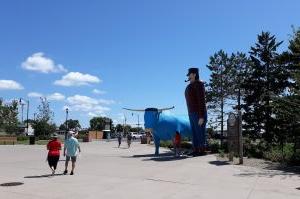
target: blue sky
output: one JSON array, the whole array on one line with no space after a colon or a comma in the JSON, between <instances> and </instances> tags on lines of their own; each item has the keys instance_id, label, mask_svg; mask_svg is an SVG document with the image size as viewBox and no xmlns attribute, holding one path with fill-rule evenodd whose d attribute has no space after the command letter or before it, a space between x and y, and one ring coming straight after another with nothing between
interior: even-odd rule
<instances>
[{"instance_id":1,"label":"blue sky","mask_svg":"<svg viewBox=\"0 0 300 199\"><path fill-rule=\"evenodd\" d=\"M186 85L184 81L187 70L190 66L198 66L201 71L200 77L207 82L209 78L209 72L206 68L210 55L223 48L228 53L239 51L248 52L250 46L255 43L257 34L263 31L269 31L277 36L278 40L284 40L283 49L287 46L287 42L292 31L291 25L299 26L300 14L300 2L296 0L281 1L277 0L261 1L257 0L247 1L230 0L226 1L208 0L189 0L185 1L173 0L105 0L74 1L68 0L28 0L24 1L10 0L0 0L0 25L1 29L0 40L0 97L8 100L21 97L30 100L30 117L32 118L38 104L40 96L45 96L49 98L51 107L55 114L54 120L58 125L64 121L65 115L64 107L70 107L70 118L79 120L83 126L88 126L90 117L104 115L112 118L117 122L121 122L123 113L127 116L129 123L136 123L136 117L122 110L122 106L136 108L176 106L172 113L180 115L186 114L184 91Z\"/></svg>"}]
</instances>

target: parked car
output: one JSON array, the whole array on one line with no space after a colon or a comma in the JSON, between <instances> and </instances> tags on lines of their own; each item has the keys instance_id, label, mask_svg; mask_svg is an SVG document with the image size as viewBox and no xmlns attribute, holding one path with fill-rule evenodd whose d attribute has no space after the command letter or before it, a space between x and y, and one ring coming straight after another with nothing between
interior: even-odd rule
<instances>
[{"instance_id":1,"label":"parked car","mask_svg":"<svg viewBox=\"0 0 300 199\"><path fill-rule=\"evenodd\" d=\"M137 139L141 139L142 135L142 134L135 132L131 132L131 135L133 140Z\"/></svg>"}]
</instances>

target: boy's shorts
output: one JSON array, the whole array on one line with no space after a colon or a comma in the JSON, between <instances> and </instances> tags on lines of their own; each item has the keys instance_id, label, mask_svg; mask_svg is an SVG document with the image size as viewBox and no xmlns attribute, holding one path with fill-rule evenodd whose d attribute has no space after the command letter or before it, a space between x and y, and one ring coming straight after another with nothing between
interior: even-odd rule
<instances>
[{"instance_id":1,"label":"boy's shorts","mask_svg":"<svg viewBox=\"0 0 300 199\"><path fill-rule=\"evenodd\" d=\"M70 161L70 158L72 162L76 162L77 157L75 156L66 156L66 161Z\"/></svg>"}]
</instances>

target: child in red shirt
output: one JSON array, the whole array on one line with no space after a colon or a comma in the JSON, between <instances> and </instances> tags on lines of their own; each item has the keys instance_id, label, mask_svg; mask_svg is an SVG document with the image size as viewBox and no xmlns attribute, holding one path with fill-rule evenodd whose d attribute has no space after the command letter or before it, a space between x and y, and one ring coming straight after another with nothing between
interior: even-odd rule
<instances>
[{"instance_id":1,"label":"child in red shirt","mask_svg":"<svg viewBox=\"0 0 300 199\"><path fill-rule=\"evenodd\" d=\"M49 167L50 167L52 171L52 175L54 175L57 167L57 163L58 163L60 157L61 143L58 139L58 138L57 134L54 134L51 138L47 145L47 150L49 150L47 159L48 161Z\"/></svg>"},{"instance_id":2,"label":"child in red shirt","mask_svg":"<svg viewBox=\"0 0 300 199\"><path fill-rule=\"evenodd\" d=\"M179 132L177 131L176 130L175 136L173 141L175 152L175 156L178 157L180 156L181 140L181 136Z\"/></svg>"}]
</instances>

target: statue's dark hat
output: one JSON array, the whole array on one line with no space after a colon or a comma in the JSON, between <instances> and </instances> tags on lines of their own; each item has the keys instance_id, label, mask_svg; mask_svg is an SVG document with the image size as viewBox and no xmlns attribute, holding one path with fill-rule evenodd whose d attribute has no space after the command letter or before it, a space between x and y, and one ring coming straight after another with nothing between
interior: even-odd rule
<instances>
[{"instance_id":1,"label":"statue's dark hat","mask_svg":"<svg viewBox=\"0 0 300 199\"><path fill-rule=\"evenodd\" d=\"M197 68L189 68L188 71L187 77L188 76L192 73L197 74L199 74L199 69Z\"/></svg>"}]
</instances>

